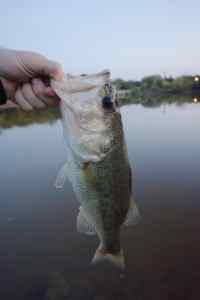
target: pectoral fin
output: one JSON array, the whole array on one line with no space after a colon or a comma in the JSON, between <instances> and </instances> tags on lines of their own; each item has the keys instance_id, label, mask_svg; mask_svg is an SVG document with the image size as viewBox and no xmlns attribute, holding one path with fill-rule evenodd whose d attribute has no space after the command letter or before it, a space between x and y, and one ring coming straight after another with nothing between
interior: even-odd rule
<instances>
[{"instance_id":1,"label":"pectoral fin","mask_svg":"<svg viewBox=\"0 0 200 300\"><path fill-rule=\"evenodd\" d=\"M140 218L140 214L134 199L133 200L133 196L131 194L130 201L130 205L129 209L127 213L127 215L123 225L128 226L130 226L135 225L139 223L141 216Z\"/></svg>"},{"instance_id":2,"label":"pectoral fin","mask_svg":"<svg viewBox=\"0 0 200 300\"><path fill-rule=\"evenodd\" d=\"M85 212L82 206L80 206L79 211L79 213L77 217L77 231L81 233L83 233L89 235L96 235L95 227L92 223L91 224L88 220Z\"/></svg>"},{"instance_id":3,"label":"pectoral fin","mask_svg":"<svg viewBox=\"0 0 200 300\"><path fill-rule=\"evenodd\" d=\"M63 188L65 181L68 176L69 168L69 164L68 162L64 164L59 171L55 181L55 187L58 189Z\"/></svg>"}]
</instances>

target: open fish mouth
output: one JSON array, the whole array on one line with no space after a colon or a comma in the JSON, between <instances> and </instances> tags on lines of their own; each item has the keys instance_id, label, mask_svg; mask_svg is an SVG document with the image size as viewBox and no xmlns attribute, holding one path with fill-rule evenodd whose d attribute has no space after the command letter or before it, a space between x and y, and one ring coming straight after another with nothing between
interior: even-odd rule
<instances>
[{"instance_id":1,"label":"open fish mouth","mask_svg":"<svg viewBox=\"0 0 200 300\"><path fill-rule=\"evenodd\" d=\"M65 135L65 139L72 152L79 156L81 160L91 158L91 161L99 161L112 149L113 143L113 137L112 122L116 111L114 109L114 91L109 83L110 79L110 72L106 70L99 73L85 76L75 76L75 77L67 75L62 81L52 81L52 86L61 99L61 109L63 118L62 119Z\"/></svg>"}]
</instances>

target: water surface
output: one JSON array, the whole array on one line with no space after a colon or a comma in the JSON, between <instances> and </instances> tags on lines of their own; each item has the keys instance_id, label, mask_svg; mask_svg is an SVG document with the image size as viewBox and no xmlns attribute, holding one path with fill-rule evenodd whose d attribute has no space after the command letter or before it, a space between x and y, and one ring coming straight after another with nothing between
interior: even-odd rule
<instances>
[{"instance_id":1,"label":"water surface","mask_svg":"<svg viewBox=\"0 0 200 300\"><path fill-rule=\"evenodd\" d=\"M141 223L137 226L125 229L122 234L122 240L126 261L126 273L124 277L106 266L95 268L90 266L90 261L99 242L95 237L89 237L76 232L76 219L78 205L69 182L66 182L64 190L58 192L53 185L57 172L66 159L61 125L58 113L49 112L29 115L26 120L17 113L0 113L0 145L1 149L0 164L0 265L1 274L0 291L0 299L122 299L196 299L200 297L199 285L200 275L200 242L199 238L200 222L200 141L199 137L200 127L200 104L164 105L154 108L149 108L138 105L130 105L122 107L122 114L130 161L134 172L133 183L135 195L142 217ZM65 292L64 298L56 294L59 289Z\"/></svg>"}]
</instances>

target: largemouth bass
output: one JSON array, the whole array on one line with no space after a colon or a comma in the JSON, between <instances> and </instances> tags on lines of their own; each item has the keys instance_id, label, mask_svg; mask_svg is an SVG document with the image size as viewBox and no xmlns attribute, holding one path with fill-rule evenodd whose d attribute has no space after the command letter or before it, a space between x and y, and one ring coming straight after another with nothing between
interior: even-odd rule
<instances>
[{"instance_id":1,"label":"largemouth bass","mask_svg":"<svg viewBox=\"0 0 200 300\"><path fill-rule=\"evenodd\" d=\"M70 180L77 198L81 204L77 218L77 228L79 232L89 234L95 234L99 237L100 243L92 261L94 263L104 260L108 260L122 269L124 268L124 257L120 242L120 232L123 224L127 225L136 224L139 218L139 213L135 202L132 196L132 190L131 169L129 164L120 111L116 93L110 82L110 71L101 71L103 72L91 75L72 77L74 76L68 75L61 81L52 81L51 85L61 100L61 107L64 135L67 146L67 163L63 166L58 175L56 183L56 187L62 187L67 176Z\"/></svg>"}]
</instances>

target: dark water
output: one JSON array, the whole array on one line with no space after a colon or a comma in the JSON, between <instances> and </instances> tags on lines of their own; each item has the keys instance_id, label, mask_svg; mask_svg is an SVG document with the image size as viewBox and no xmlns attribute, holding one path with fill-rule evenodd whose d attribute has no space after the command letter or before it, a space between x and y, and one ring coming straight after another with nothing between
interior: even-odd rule
<instances>
[{"instance_id":1,"label":"dark water","mask_svg":"<svg viewBox=\"0 0 200 300\"><path fill-rule=\"evenodd\" d=\"M54 190L53 183L58 170L65 160L65 154L60 121L57 113L54 117L47 115L28 115L26 122L21 122L20 116L15 114L0 114L0 191L0 299L59 299L135 299L139 300L148 299L200 299L200 240L199 236L200 224L200 104L185 104L180 106L172 105L164 105L158 108L146 108L139 105L123 106L122 113L130 160L135 173L134 182L135 195L142 217L141 223L137 226L125 229L122 234L122 240L126 261L126 272L124 277L108 266L91 267L90 262L99 241L94 237L85 236L76 232L76 219L78 204L73 194L71 185L67 182L63 191ZM45 123L50 118L51 123Z\"/></svg>"}]
</instances>

